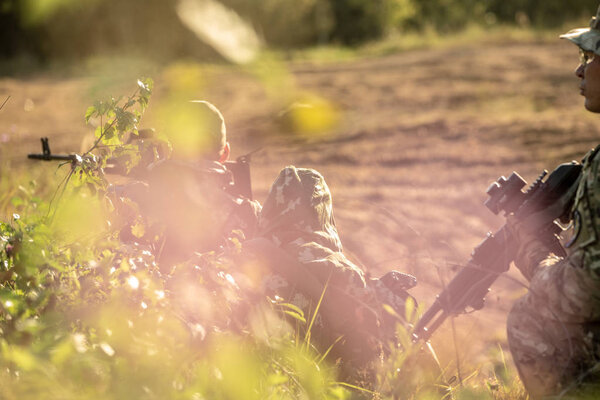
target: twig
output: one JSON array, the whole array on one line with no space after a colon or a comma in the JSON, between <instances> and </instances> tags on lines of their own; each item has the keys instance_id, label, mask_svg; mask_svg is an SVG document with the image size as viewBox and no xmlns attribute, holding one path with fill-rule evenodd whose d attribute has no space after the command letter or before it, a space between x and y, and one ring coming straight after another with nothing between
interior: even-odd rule
<instances>
[{"instance_id":1,"label":"twig","mask_svg":"<svg viewBox=\"0 0 600 400\"><path fill-rule=\"evenodd\" d=\"M566 388L560 392L557 399L563 399L565 395L566 395L572 390L577 388L577 386L584 384L587 377L596 373L600 370L600 364L596 363L596 364L589 368L578 376L575 380L565 387Z\"/></svg>"},{"instance_id":2,"label":"twig","mask_svg":"<svg viewBox=\"0 0 600 400\"><path fill-rule=\"evenodd\" d=\"M450 319L454 347L457 372L457 376L461 387L463 386L463 382L460 365L460 361L458 347L456 332L455 323L455 319L453 315L451 319L451 321Z\"/></svg>"},{"instance_id":3,"label":"twig","mask_svg":"<svg viewBox=\"0 0 600 400\"><path fill-rule=\"evenodd\" d=\"M55 200L59 201L66 189L66 186L71 177L73 173L73 169L72 168L69 172L61 182L54 193L49 203L48 214L47 212L46 218L53 219L55 214L56 214L56 208L52 214L52 206ZM58 194L59 192L60 190L60 195Z\"/></svg>"},{"instance_id":4,"label":"twig","mask_svg":"<svg viewBox=\"0 0 600 400\"><path fill-rule=\"evenodd\" d=\"M1 110L11 97L10 94L2 104L0 107L0 111Z\"/></svg>"}]
</instances>

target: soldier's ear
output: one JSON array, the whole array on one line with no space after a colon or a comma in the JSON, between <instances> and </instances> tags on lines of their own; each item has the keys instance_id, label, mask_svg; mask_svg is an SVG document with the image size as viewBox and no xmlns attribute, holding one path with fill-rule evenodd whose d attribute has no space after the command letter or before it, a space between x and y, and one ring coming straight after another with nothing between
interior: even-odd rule
<instances>
[{"instance_id":1,"label":"soldier's ear","mask_svg":"<svg viewBox=\"0 0 600 400\"><path fill-rule=\"evenodd\" d=\"M221 163L222 163L226 162L229 158L230 154L230 145L227 141L220 156L218 161Z\"/></svg>"}]
</instances>

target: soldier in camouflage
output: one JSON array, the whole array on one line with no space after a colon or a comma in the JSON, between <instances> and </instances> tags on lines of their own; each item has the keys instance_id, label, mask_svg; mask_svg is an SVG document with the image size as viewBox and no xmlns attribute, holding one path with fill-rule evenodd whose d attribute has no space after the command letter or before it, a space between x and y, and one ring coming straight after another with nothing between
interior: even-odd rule
<instances>
[{"instance_id":1,"label":"soldier in camouflage","mask_svg":"<svg viewBox=\"0 0 600 400\"><path fill-rule=\"evenodd\" d=\"M559 259L553 256L539 239L514 223L510 225L521 244L515 263L530 282L528 293L515 304L508 317L507 330L510 349L525 387L532 398L556 396L568 397L597 396L600 392L600 172L600 146L587 154L583 160L582 178L578 188L573 209L574 234L565 259ZM576 29L560 37L579 45L582 61L574 73L581 79L581 93L585 98L585 108L591 112L600 113L600 35L600 7L597 16L592 19L590 28Z\"/></svg>"},{"instance_id":2,"label":"soldier in camouflage","mask_svg":"<svg viewBox=\"0 0 600 400\"><path fill-rule=\"evenodd\" d=\"M244 237L252 237L256 228L261 204L236 193L233 189L235 184L233 175L226 165L230 152L223 115L214 105L206 101L195 100L178 104L178 111L186 123L190 121L196 122L186 134L192 134L198 137L194 142L195 146L175 146L170 157L153 163L137 174L138 182L129 188L127 194L138 206L129 218L135 220L144 218L144 231L137 233L138 237L132 237L131 241L145 240L154 246L154 251L163 272L168 272L176 264L187 260L196 252L216 251L234 230ZM130 235L131 228L128 223L123 232ZM168 138L175 135L167 131Z\"/></svg>"},{"instance_id":3,"label":"soldier in camouflage","mask_svg":"<svg viewBox=\"0 0 600 400\"><path fill-rule=\"evenodd\" d=\"M415 285L416 281L412 276L393 271L378 279L368 279L362 270L344 255L333 216L331 193L322 175L314 170L290 166L283 169L273 183L260 215L257 234L259 238L243 245L248 248L258 249L257 242L261 243L259 252L263 254L263 261L269 264L269 270L263 282L264 291L273 296L277 295L299 307L308 318L313 314L322 295L323 299L319 305L312 336L326 349L334 344L331 354L336 358L340 357L354 369L358 366L362 366L381 355L382 345L393 341L396 322L404 318L406 301L409 296L406 290ZM388 305L393 312L384 312L384 305Z\"/></svg>"}]
</instances>

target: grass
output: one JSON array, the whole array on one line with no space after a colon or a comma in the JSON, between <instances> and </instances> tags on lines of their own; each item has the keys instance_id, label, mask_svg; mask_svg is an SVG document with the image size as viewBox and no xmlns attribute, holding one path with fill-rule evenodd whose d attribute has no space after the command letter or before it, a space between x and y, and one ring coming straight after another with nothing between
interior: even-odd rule
<instances>
[{"instance_id":1,"label":"grass","mask_svg":"<svg viewBox=\"0 0 600 400\"><path fill-rule=\"evenodd\" d=\"M197 397L201 393L217 398L280 399L441 399L486 399L509 400L525 399L525 395L501 345L496 343L490 346L487 354L475 363L462 361L457 371L458 360L442 366L426 346L412 346L409 332L399 325L398 331L401 347L391 352L384 361L376 365L369 381L340 379L335 366L326 357L330 349L317 350L311 343L312 327L321 304L321 297L314 313L304 320L296 318L298 325L308 325L307 330L271 329L250 336L227 330L214 335L210 346L189 344L193 357L169 356L170 352L183 352L186 335L165 309L158 308L146 316L138 315L133 309L119 310L113 317L95 321L93 315L73 322L71 326L53 326L43 314L40 321L46 341L49 334L63 339L55 345L41 347L34 336L31 346L11 342L11 336L6 334L2 349L4 360L0 364L22 378L17 379L9 373L2 372L5 383L0 392L7 399L34 393L41 398L76 398L95 399L100 392L104 398L119 399L123 395L146 398L159 394L163 398L180 398L184 392ZM15 207L27 211L27 206L45 202L51 195L52 185L22 184L41 180L54 181L51 170L35 168L13 176L3 173L1 182L0 211L3 221L8 222L6 217ZM88 344L85 351L80 349L82 344L70 344L71 329L90 323L93 328L84 343L102 338L97 347ZM255 326L266 324L270 326L285 325L276 309L252 309L251 317L260 319ZM452 339L446 334L446 342L435 343L446 351L469 346L473 338ZM153 314L169 321L167 326L179 339L166 340L159 323L149 321ZM118 331L113 338L115 319L130 322L131 333ZM146 351L156 348L159 356L169 360L160 369L161 361ZM115 304L106 307L100 314L113 313ZM86 377L82 387L75 384L82 374ZM15 197L21 197L26 204L14 203ZM213 376L213 381L193 376ZM74 269L65 271L71 276L77 276ZM188 383L180 382L183 370Z\"/></svg>"}]
</instances>

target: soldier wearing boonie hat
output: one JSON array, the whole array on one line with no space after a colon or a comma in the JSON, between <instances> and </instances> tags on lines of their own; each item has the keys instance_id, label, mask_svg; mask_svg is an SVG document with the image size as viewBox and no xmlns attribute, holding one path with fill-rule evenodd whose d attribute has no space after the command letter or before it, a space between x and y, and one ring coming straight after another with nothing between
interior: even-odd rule
<instances>
[{"instance_id":1,"label":"soldier wearing boonie hat","mask_svg":"<svg viewBox=\"0 0 600 400\"><path fill-rule=\"evenodd\" d=\"M528 293L517 301L509 314L507 322L507 333L510 349L521 379L531 398L535 399L547 396L596 398L600 393L600 155L600 145L584 156L582 174L572 209L573 235L565 258L553 257L546 245L539 240L537 233L528 233L515 222L508 224L521 246L514 263L530 282ZM585 106L588 111L600 114L600 55L600 23L600 7L589 28L573 29L560 37L568 40L579 46L581 58L575 74L580 80L580 90L585 99Z\"/></svg>"},{"instance_id":2,"label":"soldier wearing boonie hat","mask_svg":"<svg viewBox=\"0 0 600 400\"><path fill-rule=\"evenodd\" d=\"M575 72L576 76L581 79L580 87L581 93L586 99L585 106L588 111L600 113L600 68L596 68L597 64L592 62L597 59L596 55L600 54L600 6L597 13L591 20L589 28L580 28L572 30L560 36L560 38L568 40L572 42L578 46L580 50L580 63Z\"/></svg>"}]
</instances>

